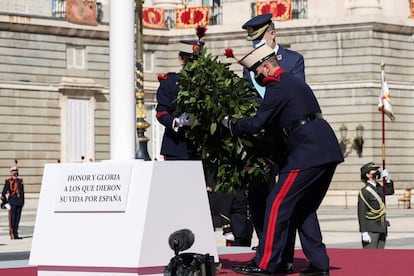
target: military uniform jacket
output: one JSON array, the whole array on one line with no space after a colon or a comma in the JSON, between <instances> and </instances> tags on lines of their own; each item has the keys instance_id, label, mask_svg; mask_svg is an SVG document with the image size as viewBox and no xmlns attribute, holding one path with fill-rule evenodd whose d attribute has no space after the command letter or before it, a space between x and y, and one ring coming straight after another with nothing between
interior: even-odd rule
<instances>
[{"instance_id":1,"label":"military uniform jacket","mask_svg":"<svg viewBox=\"0 0 414 276\"><path fill-rule=\"evenodd\" d=\"M11 205L19 206L23 206L24 204L24 190L23 179L21 178L7 178L6 180L5 178L5 183L3 188L2 195L5 199L6 197L8 202Z\"/></svg>"},{"instance_id":2,"label":"military uniform jacket","mask_svg":"<svg viewBox=\"0 0 414 276\"><path fill-rule=\"evenodd\" d=\"M387 227L390 224L386 220L385 206L384 205L385 197L383 192L383 188L379 183L375 188L371 183L366 182L364 187L360 189L360 193L358 196L358 210L359 232L366 232L387 233ZM386 195L394 194L393 183L392 181L386 184ZM367 187L370 187L377 193L381 200L380 203L372 193L367 190ZM363 197L362 199L361 194Z\"/></svg>"},{"instance_id":3,"label":"military uniform jacket","mask_svg":"<svg viewBox=\"0 0 414 276\"><path fill-rule=\"evenodd\" d=\"M266 77L264 81L266 88L265 96L254 117L242 119L231 125L231 131L234 136L257 133L265 127L270 125L275 129L283 129L291 123L304 115L317 113L321 113L320 107L310 87L304 82L279 68L275 73L273 77ZM326 164L343 162L343 156L336 137L333 130L325 120L317 119L296 127L290 132L286 138L287 155L287 162L281 169L281 173L288 172L293 169L304 169Z\"/></svg>"},{"instance_id":4,"label":"military uniform jacket","mask_svg":"<svg viewBox=\"0 0 414 276\"><path fill-rule=\"evenodd\" d=\"M287 72L300 79L305 82L304 64L304 60L303 56L299 53L288 49L284 49L283 47L279 45L278 52L277 50L276 57L277 59L281 68L282 68Z\"/></svg>"},{"instance_id":5,"label":"military uniform jacket","mask_svg":"<svg viewBox=\"0 0 414 276\"><path fill-rule=\"evenodd\" d=\"M304 60L303 56L299 53L295 51L283 48L280 44L278 50L276 54L277 59L281 68L285 71L304 81L305 81L305 72ZM265 157L270 159L277 163L278 168L282 167L285 162L286 155L286 151L282 133L280 128L277 130L269 128L266 128L267 138L265 139L275 139L274 143L269 149L269 145L263 144L258 146L261 148L264 148L267 154ZM244 66L243 73L243 77L249 81L249 87L255 90L250 72ZM257 93L256 99L259 104L263 101L262 97ZM263 143L267 143L267 141L262 141Z\"/></svg>"},{"instance_id":6,"label":"military uniform jacket","mask_svg":"<svg viewBox=\"0 0 414 276\"><path fill-rule=\"evenodd\" d=\"M220 205L220 215L222 223L223 232L225 233L232 232L236 238L251 239L253 231L253 225L247 200L247 196L243 190L237 190L235 194L227 193L225 192L220 194L221 198Z\"/></svg>"},{"instance_id":7,"label":"military uniform jacket","mask_svg":"<svg viewBox=\"0 0 414 276\"><path fill-rule=\"evenodd\" d=\"M156 112L157 110L156 118L165 128L161 149L161 154L172 156L182 159L188 159L191 155L184 136L183 128L180 128L177 132L172 129L173 121L175 117L173 114L177 106L175 102L179 91L178 82L179 78L179 74L175 73L169 73L166 75L158 77L160 84L156 94L157 102Z\"/></svg>"}]
</instances>

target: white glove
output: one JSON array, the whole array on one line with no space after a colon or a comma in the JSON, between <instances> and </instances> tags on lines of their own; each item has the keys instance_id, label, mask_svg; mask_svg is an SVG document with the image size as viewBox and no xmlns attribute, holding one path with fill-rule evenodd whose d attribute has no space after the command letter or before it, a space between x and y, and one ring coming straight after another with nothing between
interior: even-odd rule
<instances>
[{"instance_id":1,"label":"white glove","mask_svg":"<svg viewBox=\"0 0 414 276\"><path fill-rule=\"evenodd\" d=\"M384 170L381 170L381 177L387 179L385 180L389 180L389 175L387 170L386 169L382 169Z\"/></svg>"},{"instance_id":2,"label":"white glove","mask_svg":"<svg viewBox=\"0 0 414 276\"><path fill-rule=\"evenodd\" d=\"M230 129L230 123L231 123L230 119L228 115L226 115L222 120L221 122L224 127L225 125L225 127Z\"/></svg>"},{"instance_id":3,"label":"white glove","mask_svg":"<svg viewBox=\"0 0 414 276\"><path fill-rule=\"evenodd\" d=\"M178 130L180 127L187 126L191 126L192 122L193 124L194 119L188 117L186 113L182 113L178 118L174 118L173 123L173 128L175 132L178 132Z\"/></svg>"},{"instance_id":4,"label":"white glove","mask_svg":"<svg viewBox=\"0 0 414 276\"><path fill-rule=\"evenodd\" d=\"M228 233L223 234L226 240L233 241L235 241L235 238L232 232L228 232Z\"/></svg>"},{"instance_id":5,"label":"white glove","mask_svg":"<svg viewBox=\"0 0 414 276\"><path fill-rule=\"evenodd\" d=\"M178 121L179 127L186 126L191 126L191 125L193 121L193 119L189 118L187 114L185 113L181 114L178 118Z\"/></svg>"},{"instance_id":6,"label":"white glove","mask_svg":"<svg viewBox=\"0 0 414 276\"><path fill-rule=\"evenodd\" d=\"M371 238L369 234L367 233L369 232L363 232L362 235L362 241L369 243L371 243Z\"/></svg>"}]
</instances>

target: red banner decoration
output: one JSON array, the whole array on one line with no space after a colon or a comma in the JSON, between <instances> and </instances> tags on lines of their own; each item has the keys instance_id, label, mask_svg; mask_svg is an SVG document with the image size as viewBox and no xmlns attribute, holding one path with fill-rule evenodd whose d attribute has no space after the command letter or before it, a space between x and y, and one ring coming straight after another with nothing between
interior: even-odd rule
<instances>
[{"instance_id":1,"label":"red banner decoration","mask_svg":"<svg viewBox=\"0 0 414 276\"><path fill-rule=\"evenodd\" d=\"M167 28L165 22L165 13L164 9L149 7L143 7L142 16L143 22L143 26L148 28L159 29L165 29Z\"/></svg>"},{"instance_id":2,"label":"red banner decoration","mask_svg":"<svg viewBox=\"0 0 414 276\"><path fill-rule=\"evenodd\" d=\"M292 17L292 0L274 0L270 1L256 1L256 15L267 14L265 13L270 13L273 15L272 18L274 20L282 21L286 20L290 20Z\"/></svg>"},{"instance_id":3,"label":"red banner decoration","mask_svg":"<svg viewBox=\"0 0 414 276\"><path fill-rule=\"evenodd\" d=\"M96 0L66 0L66 18L68 22L79 24L92 25L97 25L97 20L96 16L97 12Z\"/></svg>"},{"instance_id":4,"label":"red banner decoration","mask_svg":"<svg viewBox=\"0 0 414 276\"><path fill-rule=\"evenodd\" d=\"M414 0L411 0L411 18L414 18Z\"/></svg>"},{"instance_id":5,"label":"red banner decoration","mask_svg":"<svg viewBox=\"0 0 414 276\"><path fill-rule=\"evenodd\" d=\"M209 22L209 17L210 7L208 6L200 6L198 7L177 8L176 11L176 28L180 29L181 28L194 28L200 25L207 26Z\"/></svg>"}]
</instances>

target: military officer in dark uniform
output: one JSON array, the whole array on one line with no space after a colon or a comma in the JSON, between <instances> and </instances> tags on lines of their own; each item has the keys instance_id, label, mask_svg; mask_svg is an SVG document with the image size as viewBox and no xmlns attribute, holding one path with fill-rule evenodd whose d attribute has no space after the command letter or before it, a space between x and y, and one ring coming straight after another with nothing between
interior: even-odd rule
<instances>
[{"instance_id":1,"label":"military officer in dark uniform","mask_svg":"<svg viewBox=\"0 0 414 276\"><path fill-rule=\"evenodd\" d=\"M272 19L272 14L263 14L252 18L241 27L247 31L247 40L252 41L254 48L262 44L266 44L274 49L276 57L278 60L280 66L287 72L288 72L302 80L305 81L305 69L303 56L299 53L290 49L286 49L276 42L276 29ZM254 78L254 73L244 68L243 73L244 78L249 80L252 87L254 86L262 98L264 97L265 87L258 85Z\"/></svg>"},{"instance_id":2,"label":"military officer in dark uniform","mask_svg":"<svg viewBox=\"0 0 414 276\"><path fill-rule=\"evenodd\" d=\"M222 223L223 234L226 239L226 246L244 246L248 247L251 246L251 242L253 231L253 222L251 218L249 206L247 200L246 192L243 190L237 190L234 194L226 192L220 193L220 210L219 210Z\"/></svg>"},{"instance_id":3,"label":"military officer in dark uniform","mask_svg":"<svg viewBox=\"0 0 414 276\"><path fill-rule=\"evenodd\" d=\"M290 73L305 82L305 69L303 56L298 52L284 48L276 42L276 30L275 25L272 20L272 14L263 14L252 18L241 27L247 31L247 35L246 39L253 42L253 48L264 43L274 49L276 57L280 65L286 72ZM286 151L283 134L276 130L266 129L266 135L274 137L277 141L272 151L269 155L268 145L264 145L267 149L268 156L262 156L268 159L266 166L268 170L269 183L258 183L254 184L249 192L248 197L255 229L259 240L261 237L264 220L264 215L266 207L266 198L275 182L275 177L278 173L279 167L283 166L286 157L285 155ZM283 260L281 266L285 267L286 273L293 270L292 266L294 255L296 232L296 227L292 225L289 233L287 245L283 255ZM265 87L258 84L254 78L254 72L251 72L244 66L243 77L249 80L250 87L254 87L259 95L258 102L262 101L265 91ZM266 143L267 140L262 142Z\"/></svg>"},{"instance_id":4,"label":"military officer in dark uniform","mask_svg":"<svg viewBox=\"0 0 414 276\"><path fill-rule=\"evenodd\" d=\"M385 199L383 187L378 181L379 178L385 178L386 182L386 186L385 189L386 195L390 195L394 194L394 183L389 177L387 170L381 170L379 166L373 162L369 162L361 167L361 180L366 185L360 189L358 196L358 213L359 229L361 233L363 248L384 248L385 246L387 234L387 228L390 224L386 219L386 214Z\"/></svg>"},{"instance_id":5,"label":"military officer in dark uniform","mask_svg":"<svg viewBox=\"0 0 414 276\"><path fill-rule=\"evenodd\" d=\"M273 49L265 44L250 52L239 62L255 73L255 78L258 83L266 87L265 96L254 117L242 119L233 123L228 115L221 121L230 131L233 136L257 133L266 126L282 130L285 135L287 150L286 162L280 171L278 180L272 189L267 199L264 228L253 262L232 268L235 272L250 275L269 275L278 271L278 267L282 260L282 254L286 245L290 223L298 228L299 235L304 253L310 262L309 266L301 271L300 275L329 275L329 259L322 237L316 212L326 193L338 164L343 162L343 156L334 132L330 126L323 118L319 104L311 89L306 83L283 70L279 65Z\"/></svg>"},{"instance_id":6,"label":"military officer in dark uniform","mask_svg":"<svg viewBox=\"0 0 414 276\"><path fill-rule=\"evenodd\" d=\"M24 203L24 188L23 179L18 177L18 171L17 167L12 167L10 170L10 178L5 179L5 183L2 192L1 198L3 202L7 201L10 206L9 215L10 215L9 220L9 233L11 239L21 239L18 233L19 224Z\"/></svg>"},{"instance_id":7,"label":"military officer in dark uniform","mask_svg":"<svg viewBox=\"0 0 414 276\"><path fill-rule=\"evenodd\" d=\"M178 73L169 73L158 77L160 84L156 96L157 100L156 115L157 119L165 128L161 149L161 153L166 160L183 160L191 158L191 150L185 140L183 127L191 125L192 121L185 113L180 115L179 117L175 117L173 114L176 108L176 100L179 90L178 84L180 76ZM181 40L179 44L179 63L183 66L188 62L197 59L203 48L205 42L198 40Z\"/></svg>"}]
</instances>

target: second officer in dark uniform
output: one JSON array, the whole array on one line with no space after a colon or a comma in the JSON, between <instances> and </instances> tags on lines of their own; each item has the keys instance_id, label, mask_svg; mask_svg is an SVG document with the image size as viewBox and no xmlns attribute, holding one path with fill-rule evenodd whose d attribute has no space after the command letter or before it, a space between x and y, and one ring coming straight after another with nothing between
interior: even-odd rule
<instances>
[{"instance_id":1,"label":"second officer in dark uniform","mask_svg":"<svg viewBox=\"0 0 414 276\"><path fill-rule=\"evenodd\" d=\"M234 194L226 192L221 193L219 198L220 202L220 215L222 223L223 234L226 239L226 246L251 246L251 242L253 231L253 222L250 213L249 206L247 200L246 192L243 190L237 190Z\"/></svg>"},{"instance_id":2,"label":"second officer in dark uniform","mask_svg":"<svg viewBox=\"0 0 414 276\"><path fill-rule=\"evenodd\" d=\"M175 117L173 114L177 106L175 101L178 95L179 89L178 83L181 74L172 72L165 75L157 76L160 83L156 96L157 100L156 115L157 119L165 128L161 149L161 153L166 160L181 160L190 159L192 155L191 150L184 137L183 127L191 125L192 120L187 117L185 113L180 115L179 117ZM193 61L199 57L205 42L198 40L181 40L179 44L179 63L183 66L188 62Z\"/></svg>"}]
</instances>

